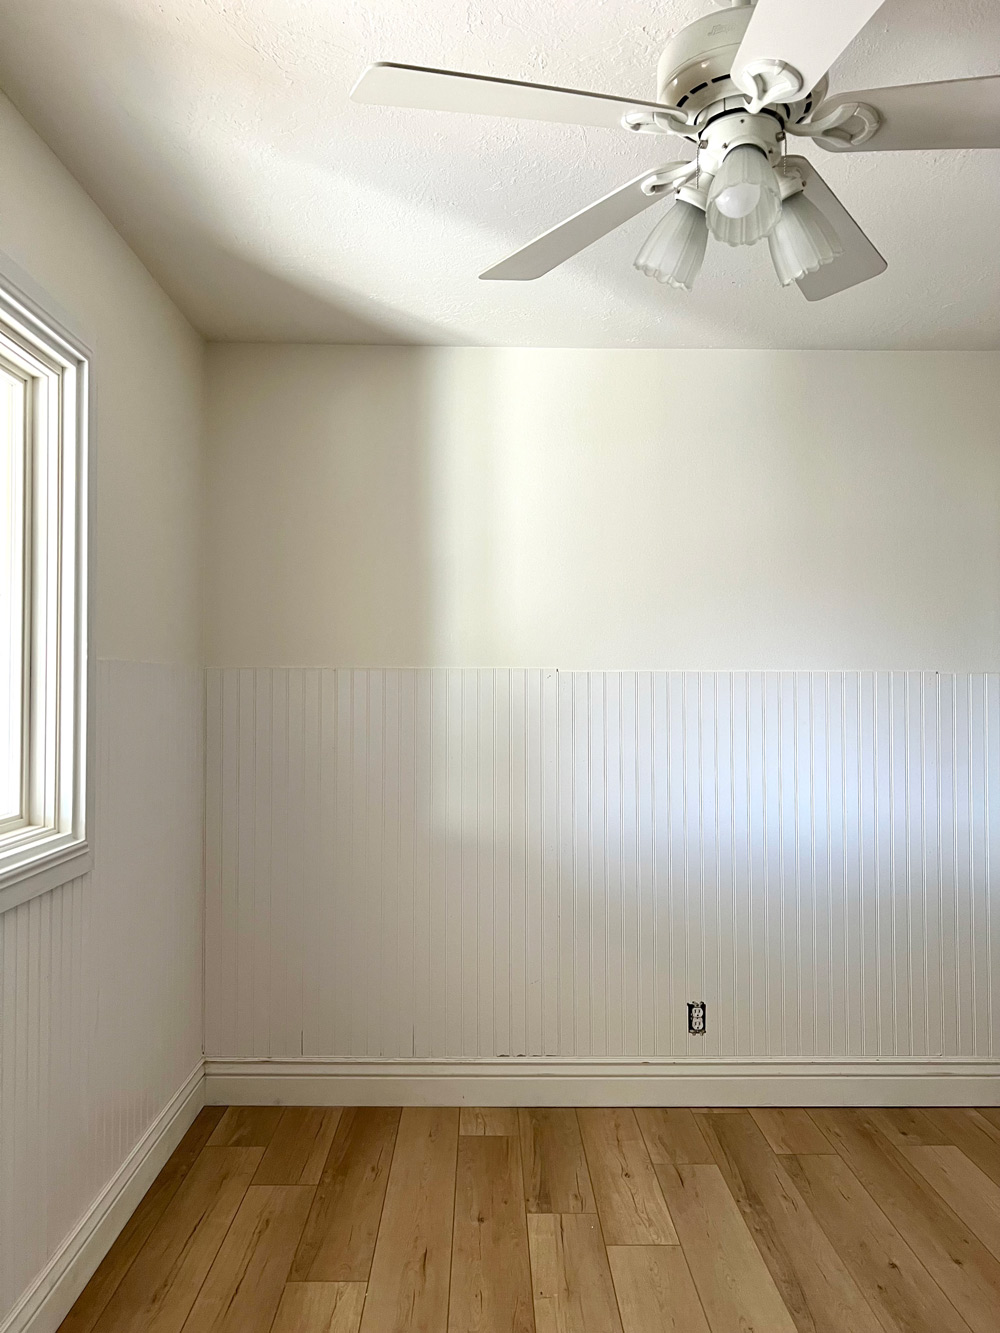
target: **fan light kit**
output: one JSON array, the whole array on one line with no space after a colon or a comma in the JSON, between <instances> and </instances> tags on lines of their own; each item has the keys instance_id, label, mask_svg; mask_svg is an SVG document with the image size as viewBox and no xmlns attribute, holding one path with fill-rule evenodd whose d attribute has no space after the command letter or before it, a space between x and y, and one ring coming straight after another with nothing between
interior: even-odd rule
<instances>
[{"instance_id":1,"label":"fan light kit","mask_svg":"<svg viewBox=\"0 0 1000 1333\"><path fill-rule=\"evenodd\" d=\"M656 99L648 101L416 66L380 62L367 68L352 92L356 101L418 109L472 113L592 126L655 136L671 135L688 144L688 157L642 175L554 227L479 276L488 280L530 280L541 276L667 196L675 202L653 230L634 261L638 271L672 287L690 292L704 258L709 237L728 246L752 245L766 237L775 271L782 287L795 282L808 300L819 300L869 280L885 270L885 261L807 158L786 154L788 136L807 138L830 152L1000 148L1000 76L879 88L827 97L827 71L883 3L879 0L738 0L727 9L698 18L671 38L658 61Z\"/></svg>"}]
</instances>

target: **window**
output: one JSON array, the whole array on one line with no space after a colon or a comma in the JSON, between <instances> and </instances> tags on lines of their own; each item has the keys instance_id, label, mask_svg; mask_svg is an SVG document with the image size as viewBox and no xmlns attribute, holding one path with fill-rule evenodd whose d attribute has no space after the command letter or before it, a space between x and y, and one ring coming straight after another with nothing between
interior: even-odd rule
<instances>
[{"instance_id":1,"label":"window","mask_svg":"<svg viewBox=\"0 0 1000 1333\"><path fill-rule=\"evenodd\" d=\"M89 356L79 344L18 290L0 282L0 911L81 873L88 865L86 537L88 529Z\"/></svg>"}]
</instances>

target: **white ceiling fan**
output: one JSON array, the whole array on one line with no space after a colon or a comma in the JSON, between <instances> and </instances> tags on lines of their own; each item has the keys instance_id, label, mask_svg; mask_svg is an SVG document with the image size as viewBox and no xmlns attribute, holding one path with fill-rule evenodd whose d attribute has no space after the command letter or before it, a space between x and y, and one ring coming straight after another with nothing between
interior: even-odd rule
<instances>
[{"instance_id":1,"label":"white ceiling fan","mask_svg":"<svg viewBox=\"0 0 1000 1333\"><path fill-rule=\"evenodd\" d=\"M778 278L784 287L795 281L807 299L816 301L883 273L887 263L806 158L786 155L787 135L807 137L831 152L1000 148L1000 76L870 89L827 97L827 70L882 4L879 0L736 0L728 9L703 16L673 36L659 58L655 102L451 71L390 63L370 65L353 90L353 100L374 104L540 120L680 137L694 146L694 157L645 173L546 232L479 276L489 280L525 280L540 277L664 197L676 197L638 254L635 267L662 282L690 291L704 259L708 235L731 246L750 245L766 236Z\"/></svg>"}]
</instances>

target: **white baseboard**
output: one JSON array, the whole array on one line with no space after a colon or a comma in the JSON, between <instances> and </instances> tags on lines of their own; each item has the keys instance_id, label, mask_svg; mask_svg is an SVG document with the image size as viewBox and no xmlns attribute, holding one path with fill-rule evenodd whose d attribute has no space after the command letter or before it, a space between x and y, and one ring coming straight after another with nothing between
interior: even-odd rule
<instances>
[{"instance_id":1,"label":"white baseboard","mask_svg":"<svg viewBox=\"0 0 1000 1333\"><path fill-rule=\"evenodd\" d=\"M872 1061L796 1060L636 1060L511 1058L479 1060L424 1060L206 1059L205 1099L207 1104L343 1105L705 1106L1000 1105L1000 1062L902 1059Z\"/></svg>"},{"instance_id":2,"label":"white baseboard","mask_svg":"<svg viewBox=\"0 0 1000 1333\"><path fill-rule=\"evenodd\" d=\"M201 1060L148 1129L134 1149L5 1320L0 1325L0 1333L54 1333L205 1102L203 1066Z\"/></svg>"}]
</instances>

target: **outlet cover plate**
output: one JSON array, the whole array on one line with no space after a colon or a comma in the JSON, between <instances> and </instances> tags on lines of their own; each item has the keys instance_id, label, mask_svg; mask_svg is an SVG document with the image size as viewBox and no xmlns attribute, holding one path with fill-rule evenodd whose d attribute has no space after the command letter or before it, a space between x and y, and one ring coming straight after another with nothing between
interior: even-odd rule
<instances>
[{"instance_id":1,"label":"outlet cover plate","mask_svg":"<svg viewBox=\"0 0 1000 1333\"><path fill-rule=\"evenodd\" d=\"M707 1009L704 1001L688 1002L687 1008L688 1012L688 1034L695 1036L705 1036L707 1025Z\"/></svg>"}]
</instances>

